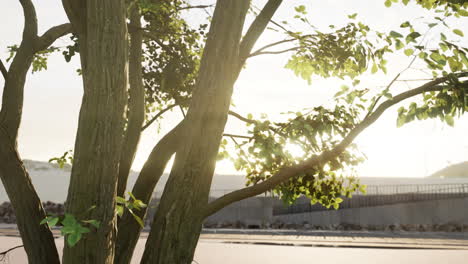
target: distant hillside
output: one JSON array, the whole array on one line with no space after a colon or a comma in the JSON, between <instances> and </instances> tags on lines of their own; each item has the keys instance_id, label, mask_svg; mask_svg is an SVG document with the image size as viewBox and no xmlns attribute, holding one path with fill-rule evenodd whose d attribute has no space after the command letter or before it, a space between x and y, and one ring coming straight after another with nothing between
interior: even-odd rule
<instances>
[{"instance_id":1,"label":"distant hillside","mask_svg":"<svg viewBox=\"0 0 468 264\"><path fill-rule=\"evenodd\" d=\"M69 183L70 171L70 166L63 169L58 168L57 164L51 164L46 162L29 160L24 160L25 166L30 174L34 185L42 201L63 202L66 198ZM453 169L449 170L449 168L460 168L453 165L434 174L435 175L446 175L440 173L445 170L454 171L464 171L464 173L460 173L446 174L451 176L445 176L445 179L438 176L432 176L432 178L413 178L391 177L363 177L360 179L362 184L373 185L430 184L467 183L468 179L467 174L468 162L465 162L462 170ZM239 189L245 186L245 178L240 175L226 175L216 174L213 180L211 196L220 196L230 191ZM168 175L164 174L161 178L155 190L159 195L163 192L163 187L167 180ZM129 177L128 184L130 190L133 186L138 176L138 172L132 171ZM0 202L7 201L8 198L0 182ZM464 175L466 178L457 178L458 175Z\"/></svg>"},{"instance_id":2,"label":"distant hillside","mask_svg":"<svg viewBox=\"0 0 468 264\"><path fill-rule=\"evenodd\" d=\"M46 201L61 202L65 201L68 188L71 169L70 165L60 170L57 164L53 164L41 161L23 160L24 164L30 175L33 183L42 201ZM237 175L217 175L214 180L211 188L216 190L217 195L224 194L225 190L229 190L238 189L244 186L244 178ZM139 172L131 171L128 181L129 190L133 187ZM164 185L169 175L164 174L156 187L156 192L162 193ZM7 201L8 199L7 195L0 181L0 202Z\"/></svg>"},{"instance_id":3,"label":"distant hillside","mask_svg":"<svg viewBox=\"0 0 468 264\"><path fill-rule=\"evenodd\" d=\"M440 170L429 176L431 178L468 178L468 161L464 161L466 162L457 163L457 164L450 165Z\"/></svg>"}]
</instances>

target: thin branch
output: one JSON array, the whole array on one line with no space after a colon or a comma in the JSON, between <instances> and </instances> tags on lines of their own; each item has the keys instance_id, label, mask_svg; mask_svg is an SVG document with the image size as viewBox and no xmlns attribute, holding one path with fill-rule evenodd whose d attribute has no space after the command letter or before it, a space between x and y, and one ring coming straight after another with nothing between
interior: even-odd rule
<instances>
[{"instance_id":1,"label":"thin branch","mask_svg":"<svg viewBox=\"0 0 468 264\"><path fill-rule=\"evenodd\" d=\"M247 58L256 42L260 36L264 31L271 19L281 4L283 0L269 0L259 14L252 23L249 28L245 36L242 40L240 46L240 51L239 56L240 62L240 66L242 66Z\"/></svg>"},{"instance_id":2,"label":"thin branch","mask_svg":"<svg viewBox=\"0 0 468 264\"><path fill-rule=\"evenodd\" d=\"M143 126L141 130L143 131L147 128L161 116L166 112L170 110L176 106L176 104L174 104L167 107L159 112L149 121Z\"/></svg>"},{"instance_id":3,"label":"thin branch","mask_svg":"<svg viewBox=\"0 0 468 264\"><path fill-rule=\"evenodd\" d=\"M429 78L422 78L420 79L405 79L395 80L398 82L406 82L421 81L429 81L433 79Z\"/></svg>"},{"instance_id":4,"label":"thin branch","mask_svg":"<svg viewBox=\"0 0 468 264\"><path fill-rule=\"evenodd\" d=\"M5 66L2 61L1 59L0 61L0 70L5 80L7 79L8 72Z\"/></svg>"},{"instance_id":5,"label":"thin branch","mask_svg":"<svg viewBox=\"0 0 468 264\"><path fill-rule=\"evenodd\" d=\"M287 167L280 170L268 179L258 184L238 190L234 191L223 196L208 204L204 212L205 217L209 216L230 204L237 201L263 193L272 189L283 182L295 176L316 166L320 166L341 154L352 142L359 134L372 124L390 107L404 100L423 93L431 91L439 91L447 87L438 85L449 80L449 77L441 77L412 90L401 93L379 105L374 112L355 126L341 142L329 151L325 151L293 166ZM456 77L464 77L468 76L468 72L458 73Z\"/></svg>"},{"instance_id":6,"label":"thin branch","mask_svg":"<svg viewBox=\"0 0 468 264\"><path fill-rule=\"evenodd\" d=\"M373 110L380 100L382 98L383 94L376 99L370 108L368 112L365 117L366 118L370 115L371 115ZM388 91L391 87L397 80L403 71L404 71L409 68L406 68L406 69L396 75L392 80L386 87L384 90L384 91L386 90Z\"/></svg>"},{"instance_id":7,"label":"thin branch","mask_svg":"<svg viewBox=\"0 0 468 264\"><path fill-rule=\"evenodd\" d=\"M274 25L281 29L282 30L286 33L290 33L292 31L290 30L289 30L279 23L273 20L273 19L270 19L269 23L270 22ZM261 11L258 7L254 6L253 7L259 11Z\"/></svg>"},{"instance_id":8,"label":"thin branch","mask_svg":"<svg viewBox=\"0 0 468 264\"><path fill-rule=\"evenodd\" d=\"M181 112L184 119L185 119L186 115L186 114L184 110L180 104L179 107L179 108Z\"/></svg>"},{"instance_id":9,"label":"thin branch","mask_svg":"<svg viewBox=\"0 0 468 264\"><path fill-rule=\"evenodd\" d=\"M312 34L307 34L309 35L300 36L296 38L292 38L279 41L268 44L258 49L251 54L250 53L249 57L253 55L254 54L259 53L269 48L280 45L285 43L292 42L298 40L300 40L313 36Z\"/></svg>"},{"instance_id":10,"label":"thin branch","mask_svg":"<svg viewBox=\"0 0 468 264\"><path fill-rule=\"evenodd\" d=\"M258 49L254 52L252 54L260 52L268 48L276 46L282 44L290 42L297 40L297 38L293 38L291 39L287 39L271 43L264 46Z\"/></svg>"},{"instance_id":11,"label":"thin branch","mask_svg":"<svg viewBox=\"0 0 468 264\"><path fill-rule=\"evenodd\" d=\"M234 138L240 138L249 139L249 140L253 138L249 136L247 136L234 134L224 133L223 136Z\"/></svg>"},{"instance_id":12,"label":"thin branch","mask_svg":"<svg viewBox=\"0 0 468 264\"><path fill-rule=\"evenodd\" d=\"M203 9L212 7L215 5L198 5L194 6L188 6L182 7L177 9L177 11L180 11L190 9Z\"/></svg>"},{"instance_id":13,"label":"thin branch","mask_svg":"<svg viewBox=\"0 0 468 264\"><path fill-rule=\"evenodd\" d=\"M72 32L72 27L70 23L66 23L61 25L55 26L46 31L44 34L36 39L35 48L35 52L40 51L48 48L55 40Z\"/></svg>"},{"instance_id":14,"label":"thin branch","mask_svg":"<svg viewBox=\"0 0 468 264\"><path fill-rule=\"evenodd\" d=\"M244 122L252 124L255 124L256 122L255 120L249 119L245 117L244 117L239 114L235 112L230 110L228 113L230 115L237 118L238 119Z\"/></svg>"},{"instance_id":15,"label":"thin branch","mask_svg":"<svg viewBox=\"0 0 468 264\"><path fill-rule=\"evenodd\" d=\"M292 47L294 48L284 49L286 50L272 51L255 52L251 54L250 53L249 57L260 56L258 55L275 54L280 54L296 50L300 49L302 47Z\"/></svg>"},{"instance_id":16,"label":"thin branch","mask_svg":"<svg viewBox=\"0 0 468 264\"><path fill-rule=\"evenodd\" d=\"M19 245L2 252L0 252L0 261L4 261L6 255L10 252L16 249L24 247L23 245Z\"/></svg>"}]
</instances>

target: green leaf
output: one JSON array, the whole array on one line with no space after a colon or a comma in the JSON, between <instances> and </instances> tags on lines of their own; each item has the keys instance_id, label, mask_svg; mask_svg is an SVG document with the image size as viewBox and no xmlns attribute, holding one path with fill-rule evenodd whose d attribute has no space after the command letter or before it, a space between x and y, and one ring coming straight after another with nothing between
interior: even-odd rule
<instances>
[{"instance_id":1,"label":"green leaf","mask_svg":"<svg viewBox=\"0 0 468 264\"><path fill-rule=\"evenodd\" d=\"M458 29L454 29L453 32L454 33L462 37L464 36L464 35L462 31Z\"/></svg>"},{"instance_id":2,"label":"green leaf","mask_svg":"<svg viewBox=\"0 0 468 264\"><path fill-rule=\"evenodd\" d=\"M446 60L444 56L443 56L437 52L433 52L432 54L431 52L430 58L436 62L441 65L445 65L446 64Z\"/></svg>"},{"instance_id":3,"label":"green leaf","mask_svg":"<svg viewBox=\"0 0 468 264\"><path fill-rule=\"evenodd\" d=\"M402 38L405 37L401 34L395 31L391 31L390 34L391 37L396 38Z\"/></svg>"},{"instance_id":4,"label":"green leaf","mask_svg":"<svg viewBox=\"0 0 468 264\"><path fill-rule=\"evenodd\" d=\"M371 73L374 74L378 71L378 67L377 64L374 63L371 70Z\"/></svg>"},{"instance_id":5,"label":"green leaf","mask_svg":"<svg viewBox=\"0 0 468 264\"><path fill-rule=\"evenodd\" d=\"M448 125L452 127L454 126L454 121L453 116L449 115L445 115L445 120Z\"/></svg>"},{"instance_id":6,"label":"green leaf","mask_svg":"<svg viewBox=\"0 0 468 264\"><path fill-rule=\"evenodd\" d=\"M129 210L131 214L132 214L134 218L142 228L144 228L144 224L141 218L137 215L131 210Z\"/></svg>"},{"instance_id":7,"label":"green leaf","mask_svg":"<svg viewBox=\"0 0 468 264\"><path fill-rule=\"evenodd\" d=\"M120 205L117 205L116 208L117 213L119 217L123 217L122 216L124 212L124 207Z\"/></svg>"},{"instance_id":8,"label":"green leaf","mask_svg":"<svg viewBox=\"0 0 468 264\"><path fill-rule=\"evenodd\" d=\"M385 4L386 7L391 7L392 3L390 0L386 0L384 4Z\"/></svg>"},{"instance_id":9,"label":"green leaf","mask_svg":"<svg viewBox=\"0 0 468 264\"><path fill-rule=\"evenodd\" d=\"M422 35L418 32L414 31L407 35L406 40L407 43L413 42L417 42L415 40Z\"/></svg>"},{"instance_id":10,"label":"green leaf","mask_svg":"<svg viewBox=\"0 0 468 264\"><path fill-rule=\"evenodd\" d=\"M67 243L70 247L73 247L79 242L80 238L81 240L82 234L78 232L76 233L72 233L70 234L66 237Z\"/></svg>"},{"instance_id":11,"label":"green leaf","mask_svg":"<svg viewBox=\"0 0 468 264\"><path fill-rule=\"evenodd\" d=\"M100 224L101 223L97 220L91 219L93 220L82 220L82 222L89 224L95 227L95 228L99 228Z\"/></svg>"},{"instance_id":12,"label":"green leaf","mask_svg":"<svg viewBox=\"0 0 468 264\"><path fill-rule=\"evenodd\" d=\"M410 22L407 21L403 23L399 26L402 28L410 27L411 26Z\"/></svg>"},{"instance_id":13,"label":"green leaf","mask_svg":"<svg viewBox=\"0 0 468 264\"><path fill-rule=\"evenodd\" d=\"M68 214L66 213L63 222L62 220L62 225L63 223L64 227L69 226L73 226L77 224L77 222L74 216L70 214Z\"/></svg>"},{"instance_id":14,"label":"green leaf","mask_svg":"<svg viewBox=\"0 0 468 264\"><path fill-rule=\"evenodd\" d=\"M406 56L410 56L413 55L414 51L413 49L406 49L404 52L404 53Z\"/></svg>"},{"instance_id":15,"label":"green leaf","mask_svg":"<svg viewBox=\"0 0 468 264\"><path fill-rule=\"evenodd\" d=\"M53 217L49 219L48 224L50 227L56 226L59 221L59 217Z\"/></svg>"},{"instance_id":16,"label":"green leaf","mask_svg":"<svg viewBox=\"0 0 468 264\"><path fill-rule=\"evenodd\" d=\"M348 18L351 19L355 19L357 17L357 13L355 13L351 15L348 15Z\"/></svg>"},{"instance_id":17,"label":"green leaf","mask_svg":"<svg viewBox=\"0 0 468 264\"><path fill-rule=\"evenodd\" d=\"M397 122L397 126L398 128L403 126L406 122L406 116L401 114L402 115L398 115Z\"/></svg>"},{"instance_id":18,"label":"green leaf","mask_svg":"<svg viewBox=\"0 0 468 264\"><path fill-rule=\"evenodd\" d=\"M399 50L403 48L404 46L403 42L397 39L395 43L395 46L397 50Z\"/></svg>"},{"instance_id":19,"label":"green leaf","mask_svg":"<svg viewBox=\"0 0 468 264\"><path fill-rule=\"evenodd\" d=\"M125 198L118 196L117 195L116 200L117 204L126 204L126 202L127 202Z\"/></svg>"},{"instance_id":20,"label":"green leaf","mask_svg":"<svg viewBox=\"0 0 468 264\"><path fill-rule=\"evenodd\" d=\"M463 65L452 57L451 57L449 58L448 59L449 66L451 70L451 71L456 72L460 70L462 70L463 66Z\"/></svg>"}]
</instances>

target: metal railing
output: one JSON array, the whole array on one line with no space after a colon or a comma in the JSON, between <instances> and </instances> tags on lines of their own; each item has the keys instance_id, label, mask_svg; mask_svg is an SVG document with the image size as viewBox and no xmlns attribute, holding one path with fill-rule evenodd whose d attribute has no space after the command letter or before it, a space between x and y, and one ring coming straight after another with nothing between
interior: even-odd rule
<instances>
[{"instance_id":1,"label":"metal railing","mask_svg":"<svg viewBox=\"0 0 468 264\"><path fill-rule=\"evenodd\" d=\"M359 192L354 193L352 198L342 197L343 201L340 205L340 209L356 208L377 206L433 200L461 198L468 197L468 184L411 184L407 185L373 185L367 187L367 194L365 195ZM330 210L319 204L311 204L309 199L302 197L291 206L279 205L275 206L273 210L273 215L302 213L309 212Z\"/></svg>"}]
</instances>

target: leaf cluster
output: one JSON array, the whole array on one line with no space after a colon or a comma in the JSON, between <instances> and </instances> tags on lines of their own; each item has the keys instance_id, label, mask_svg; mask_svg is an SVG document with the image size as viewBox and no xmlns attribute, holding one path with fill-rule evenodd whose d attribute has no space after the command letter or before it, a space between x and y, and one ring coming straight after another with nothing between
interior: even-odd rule
<instances>
[{"instance_id":1,"label":"leaf cluster","mask_svg":"<svg viewBox=\"0 0 468 264\"><path fill-rule=\"evenodd\" d=\"M125 210L126 208L129 212L143 229L144 225L143 220L133 211L136 210L140 210L148 206L140 200L135 197L131 192L128 192L129 197L130 198L126 199L123 197L117 196L116 199L116 211L118 215L118 216L122 217Z\"/></svg>"}]
</instances>

